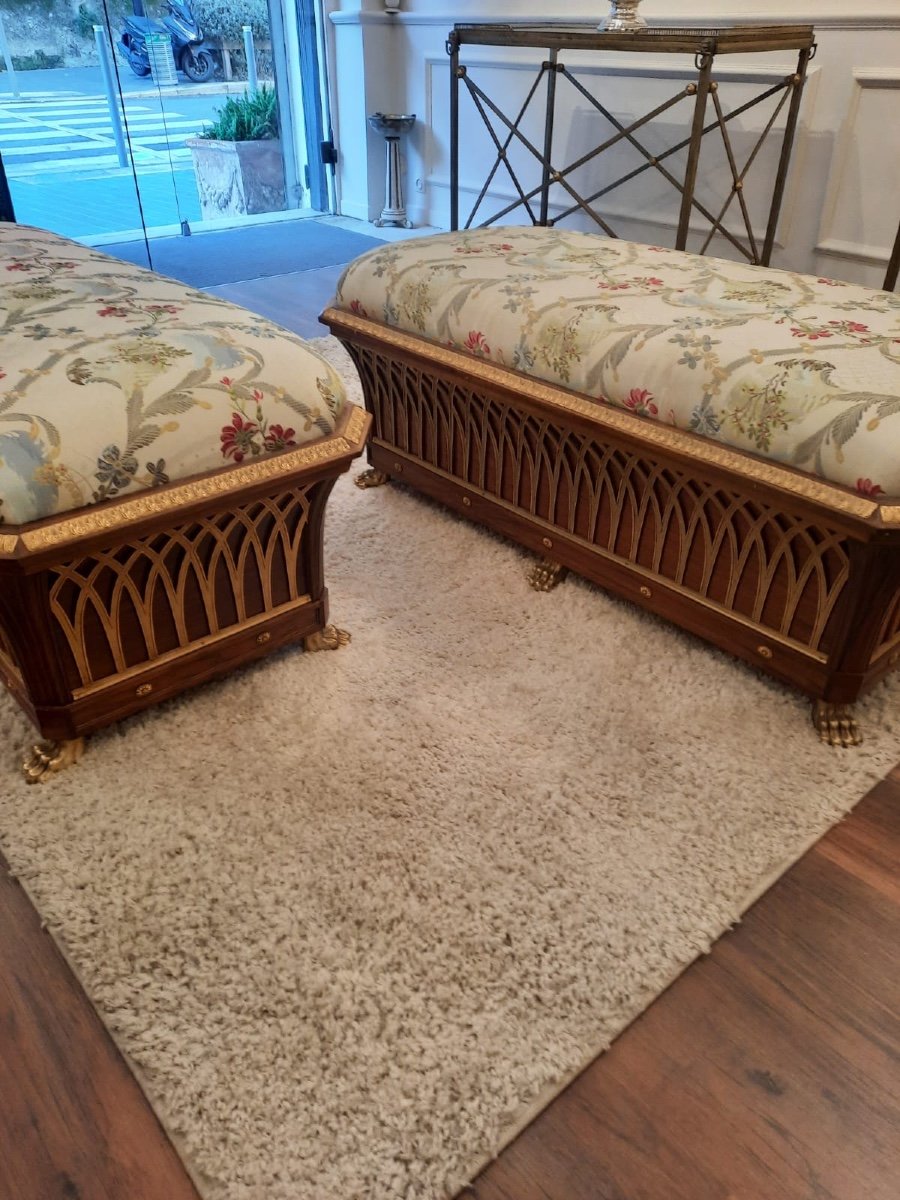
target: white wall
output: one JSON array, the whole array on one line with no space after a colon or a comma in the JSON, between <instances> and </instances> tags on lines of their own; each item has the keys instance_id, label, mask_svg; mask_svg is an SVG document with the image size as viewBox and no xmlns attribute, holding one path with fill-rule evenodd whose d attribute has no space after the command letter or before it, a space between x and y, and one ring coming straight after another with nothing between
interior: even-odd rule
<instances>
[{"instance_id":1,"label":"white wall","mask_svg":"<svg viewBox=\"0 0 900 1200\"><path fill-rule=\"evenodd\" d=\"M644 0L641 11L652 25L686 25L785 20L814 24L819 48L809 72L773 264L879 285L900 218L900 0L791 0L790 7L767 0ZM449 215L449 62L443 44L455 21L547 19L548 0L401 0L401 13L388 16L381 0L335 0L334 23L343 212L365 218L377 217L383 198L383 144L363 129L364 115L377 109L415 112L420 119L407 147L406 200L413 221L446 227ZM669 55L565 55L563 60L619 117L638 116L694 76L687 57ZM678 194L655 172L648 172L603 202L615 232L642 241L672 243L678 214ZM475 78L509 115L530 84L540 51L471 47L463 60L479 67ZM562 167L612 130L569 85L560 81L555 158ZM717 60L726 110L794 67L796 53L721 57ZM473 199L494 156L490 141L470 106L464 128L461 180ZM748 179L748 199L755 228L761 233L777 151L773 143L760 157ZM716 210L715 197L727 194L728 169L723 149L708 136L698 194ZM647 143L661 148L685 136L691 108L683 101L646 132ZM734 123L736 156L746 158L771 111L771 102ZM604 0L565 0L553 8L553 21L596 22L606 11ZM492 188L495 211L513 192L500 171ZM584 182L608 175L614 164L584 167ZM713 251L731 257L738 253L718 238ZM526 128L536 132L542 123L538 111ZM618 163L638 162L619 149Z\"/></svg>"}]
</instances>

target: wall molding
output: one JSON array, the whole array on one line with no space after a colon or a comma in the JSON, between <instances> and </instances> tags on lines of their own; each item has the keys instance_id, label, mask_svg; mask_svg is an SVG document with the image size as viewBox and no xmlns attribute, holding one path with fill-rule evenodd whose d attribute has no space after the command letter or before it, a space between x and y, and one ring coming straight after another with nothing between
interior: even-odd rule
<instances>
[{"instance_id":1,"label":"wall molding","mask_svg":"<svg viewBox=\"0 0 900 1200\"><path fill-rule=\"evenodd\" d=\"M431 53L424 55L426 112L429 134L423 155L426 186L449 192L449 177L436 172L433 139L433 100L436 74L443 75L444 87L449 84L449 60L443 55ZM602 76L613 75L623 78L697 79L694 67L679 67L670 58L642 62L633 66L614 65L610 67L594 65L573 67L573 73ZM767 85L785 76L784 67L732 67L717 73L718 80L730 83ZM677 214L672 216L635 214L633 208L612 204L603 206L602 215L611 221L628 220L644 222L657 228L675 229L678 224ZM521 52L500 58L481 58L471 64L481 69L490 69L534 72L538 60ZM790 171L779 220L779 236L774 243L776 248L783 248L785 232L790 229L796 204L796 188L795 171ZM481 211L489 211L487 205L496 200L495 208L500 208L518 197L516 192L498 186L496 179L485 198ZM807 75L807 92L814 97L820 66L812 64ZM460 194L470 193L474 200L481 189L481 184L471 184L460 181ZM707 227L691 219L691 232L704 232ZM764 239L765 231L753 230L760 245ZM556 205L557 211L562 211L563 205Z\"/></svg>"},{"instance_id":2,"label":"wall molding","mask_svg":"<svg viewBox=\"0 0 900 1200\"><path fill-rule=\"evenodd\" d=\"M862 97L866 90L889 90L900 89L900 68L886 68L858 68L853 70L852 78L855 85L834 153L830 174L830 183L823 211L814 252L868 264L885 265L889 259L892 248L853 242L833 236L841 197L844 190L849 160L856 144L856 131Z\"/></svg>"},{"instance_id":3,"label":"wall molding","mask_svg":"<svg viewBox=\"0 0 900 1200\"><path fill-rule=\"evenodd\" d=\"M436 12L405 12L389 13L375 10L337 11L328 14L330 21L336 25L392 24L410 26L440 26L449 33L456 22L471 24L504 23L547 25L583 25L587 28L596 28L597 20L578 13L565 17L515 19L507 9L494 12L461 13L459 8ZM873 30L900 30L900 9L893 12L872 9L854 10L853 14L819 11L797 13L792 19L795 23L812 24L818 30L833 30L869 32ZM769 24L788 23L783 16L759 17L749 22L738 14L727 16L706 11L648 17L651 26L664 28L688 26L723 27L744 23L753 24Z\"/></svg>"},{"instance_id":4,"label":"wall molding","mask_svg":"<svg viewBox=\"0 0 900 1200\"><path fill-rule=\"evenodd\" d=\"M690 55L652 57L643 55L638 63L622 64L619 56L613 52L603 62L587 61L567 64L574 74L613 77L697 80L697 71L695 67L686 63ZM536 49L529 54L517 53L493 57L496 47L473 47L474 50L489 50L493 55L467 57L467 66L485 69L535 71L542 61L541 51ZM724 66L728 58L721 58L715 73L716 81L770 84L792 73L783 66L777 67ZM431 67L446 64L449 70L449 57L429 53L424 59ZM813 63L807 72L807 82L819 68ZM679 60L686 65L678 65Z\"/></svg>"},{"instance_id":5,"label":"wall molding","mask_svg":"<svg viewBox=\"0 0 900 1200\"><path fill-rule=\"evenodd\" d=\"M890 257L891 247L880 247L845 241L834 238L829 238L816 244L816 252L832 257L885 267Z\"/></svg>"},{"instance_id":6,"label":"wall molding","mask_svg":"<svg viewBox=\"0 0 900 1200\"><path fill-rule=\"evenodd\" d=\"M597 212L611 223L618 221L629 221L668 230L676 230L679 222L677 212L671 216L657 211L636 213L633 208L606 205ZM490 212L490 203L496 200L496 207L501 208L519 197L514 190L491 186L480 208L480 220ZM429 176L427 182L429 187L449 193L451 186L449 176ZM459 195L468 194L475 200L480 192L481 184L459 181ZM689 231L693 234L708 234L709 224L693 218L689 223ZM550 201L549 207L551 215L558 215L564 211L564 205ZM761 246L765 237L765 228L752 230L757 243ZM736 237L745 238L743 230L732 230ZM782 243L777 237L774 243L776 248L781 249ZM714 237L726 242L719 233ZM461 219L467 215L460 212Z\"/></svg>"}]
</instances>

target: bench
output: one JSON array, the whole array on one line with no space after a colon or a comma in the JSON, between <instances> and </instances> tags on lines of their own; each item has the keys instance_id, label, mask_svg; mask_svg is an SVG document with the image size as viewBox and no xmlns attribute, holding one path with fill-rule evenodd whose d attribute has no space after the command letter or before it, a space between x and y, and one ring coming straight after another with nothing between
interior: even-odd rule
<instances>
[{"instance_id":1,"label":"bench","mask_svg":"<svg viewBox=\"0 0 900 1200\"><path fill-rule=\"evenodd\" d=\"M346 401L339 375L298 337L231 304L37 229L3 223L0 227L0 297L5 313L0 354L0 677L46 739L26 764L26 777L35 781L81 756L84 735L298 640L308 649L337 648L348 636L328 623L328 598L323 576L322 534L326 500L337 478L362 451L370 422L365 412Z\"/></svg>"},{"instance_id":2,"label":"bench","mask_svg":"<svg viewBox=\"0 0 900 1200\"><path fill-rule=\"evenodd\" d=\"M819 735L832 745L856 745L860 735L851 705L900 660L900 298L861 287L553 228L489 227L387 245L349 266L323 319L348 348L359 370L374 428L364 485L395 477L544 556L531 575L534 586L549 589L568 568L691 631L810 695Z\"/></svg>"}]
</instances>

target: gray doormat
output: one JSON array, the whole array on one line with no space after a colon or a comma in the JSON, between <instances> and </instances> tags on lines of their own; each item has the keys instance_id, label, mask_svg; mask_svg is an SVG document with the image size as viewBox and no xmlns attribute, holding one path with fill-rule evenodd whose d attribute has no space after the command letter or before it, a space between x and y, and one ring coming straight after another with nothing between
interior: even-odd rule
<instances>
[{"instance_id":1,"label":"gray doormat","mask_svg":"<svg viewBox=\"0 0 900 1200\"><path fill-rule=\"evenodd\" d=\"M224 231L196 233L191 235L152 239L149 244L149 255L144 241L114 243L101 247L105 253L142 266L148 266L162 274L198 288L314 269L349 262L366 251L384 244L380 240L314 219L286 221Z\"/></svg>"}]
</instances>

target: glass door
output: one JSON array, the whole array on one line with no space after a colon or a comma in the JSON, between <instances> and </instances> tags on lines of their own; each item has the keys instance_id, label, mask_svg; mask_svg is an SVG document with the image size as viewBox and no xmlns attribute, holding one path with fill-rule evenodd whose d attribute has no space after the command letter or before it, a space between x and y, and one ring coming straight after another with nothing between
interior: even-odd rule
<instances>
[{"instance_id":1,"label":"glass door","mask_svg":"<svg viewBox=\"0 0 900 1200\"><path fill-rule=\"evenodd\" d=\"M121 135L124 116L121 98L113 80L108 82L114 66L106 37L107 11L103 3L96 9L83 2L71 29L60 28L56 5L41 6L34 20L24 24L14 0L0 0L0 43L4 69L0 77L0 146L7 185L17 220L77 238L100 237L116 228L141 228L141 214L127 145ZM67 38L79 49L79 58L67 56Z\"/></svg>"},{"instance_id":2,"label":"glass door","mask_svg":"<svg viewBox=\"0 0 900 1200\"><path fill-rule=\"evenodd\" d=\"M263 0L83 0L75 22L82 56L75 64L54 50L49 21L44 58L8 35L13 24L14 0L0 0L0 17L8 36L0 38L7 70L0 74L0 148L16 219L100 245L135 261L156 266L154 248L175 237L310 214L310 181L321 205L323 195L317 143L314 172L309 172L305 133L322 129L312 120L319 108L319 79L303 78L309 68L309 28L301 34L304 11L313 0L288 0L269 9Z\"/></svg>"}]
</instances>

